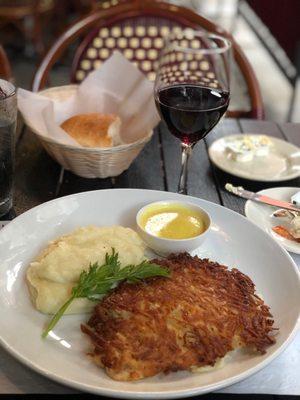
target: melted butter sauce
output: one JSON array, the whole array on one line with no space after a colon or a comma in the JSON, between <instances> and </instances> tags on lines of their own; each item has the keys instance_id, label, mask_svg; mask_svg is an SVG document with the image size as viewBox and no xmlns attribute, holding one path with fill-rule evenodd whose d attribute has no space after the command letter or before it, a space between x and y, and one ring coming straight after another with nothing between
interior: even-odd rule
<instances>
[{"instance_id":1,"label":"melted butter sauce","mask_svg":"<svg viewBox=\"0 0 300 400\"><path fill-rule=\"evenodd\" d=\"M170 239L185 239L194 237L202 233L207 229L201 213L181 204L171 203L166 203L164 204L158 204L148 207L140 217L140 225L149 233L158 237Z\"/></svg>"}]
</instances>

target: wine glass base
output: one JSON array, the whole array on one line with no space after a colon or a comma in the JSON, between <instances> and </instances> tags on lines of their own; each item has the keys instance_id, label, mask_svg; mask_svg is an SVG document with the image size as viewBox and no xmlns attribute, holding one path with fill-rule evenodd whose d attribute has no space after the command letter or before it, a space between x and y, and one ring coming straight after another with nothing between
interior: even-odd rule
<instances>
[{"instance_id":1,"label":"wine glass base","mask_svg":"<svg viewBox=\"0 0 300 400\"><path fill-rule=\"evenodd\" d=\"M179 194L187 195L187 193L188 195L187 190L184 190L178 189L177 193L178 191L178 195Z\"/></svg>"}]
</instances>

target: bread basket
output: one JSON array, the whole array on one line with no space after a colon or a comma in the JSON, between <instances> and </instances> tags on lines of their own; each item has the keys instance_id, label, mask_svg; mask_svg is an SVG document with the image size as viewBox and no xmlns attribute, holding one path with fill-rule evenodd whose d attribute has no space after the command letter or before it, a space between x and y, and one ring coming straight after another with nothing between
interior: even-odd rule
<instances>
[{"instance_id":1,"label":"bread basket","mask_svg":"<svg viewBox=\"0 0 300 400\"><path fill-rule=\"evenodd\" d=\"M104 178L117 176L127 169L143 148L147 142L151 139L153 133L153 129L143 138L135 142L110 148L82 148L70 145L62 144L50 138L46 137L40 132L36 130L30 125L30 121L26 120L26 124L37 136L45 149L51 157L55 159L58 163L66 169L71 171L75 174L87 178ZM65 100L76 92L78 85L64 85L66 86L54 87L39 92L44 96L61 101Z\"/></svg>"}]
</instances>

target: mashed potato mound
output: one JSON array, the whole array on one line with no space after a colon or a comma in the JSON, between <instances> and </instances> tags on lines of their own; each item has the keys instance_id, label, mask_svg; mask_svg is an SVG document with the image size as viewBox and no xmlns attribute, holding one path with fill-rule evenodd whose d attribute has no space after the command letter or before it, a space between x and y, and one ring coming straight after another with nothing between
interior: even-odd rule
<instances>
[{"instance_id":1,"label":"mashed potato mound","mask_svg":"<svg viewBox=\"0 0 300 400\"><path fill-rule=\"evenodd\" d=\"M130 264L139 264L144 258L144 254L145 246L136 232L131 229L120 226L104 227L89 226L79 228L67 235L61 237L50 243L42 252L35 261L31 263L27 271L27 281L32 302L37 309L43 313L52 314L56 312L70 296L72 289L78 280L81 272L89 268L90 263L98 262L101 264L104 262L106 253L110 254L113 248L118 252L120 261L122 266ZM86 299L75 299L67 311L66 314L89 312L95 305L95 303Z\"/></svg>"}]
</instances>

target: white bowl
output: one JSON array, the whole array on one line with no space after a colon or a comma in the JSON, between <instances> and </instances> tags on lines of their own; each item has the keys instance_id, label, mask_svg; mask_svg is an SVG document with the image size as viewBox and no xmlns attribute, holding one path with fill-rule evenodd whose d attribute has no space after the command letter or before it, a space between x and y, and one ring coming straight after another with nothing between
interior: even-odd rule
<instances>
[{"instance_id":1,"label":"white bowl","mask_svg":"<svg viewBox=\"0 0 300 400\"><path fill-rule=\"evenodd\" d=\"M173 201L160 201L151 203L141 208L137 214L136 219L137 229L139 234L147 245L159 255L164 256L171 254L169 253L189 252L194 250L201 246L206 238L209 232L211 225L211 219L208 213L202 208L197 205L187 202ZM147 208L157 205L174 204L180 204L189 208L196 211L202 215L206 228L204 232L197 236L185 239L170 239L158 237L148 232L142 227L140 223L140 219L143 214Z\"/></svg>"}]
</instances>

